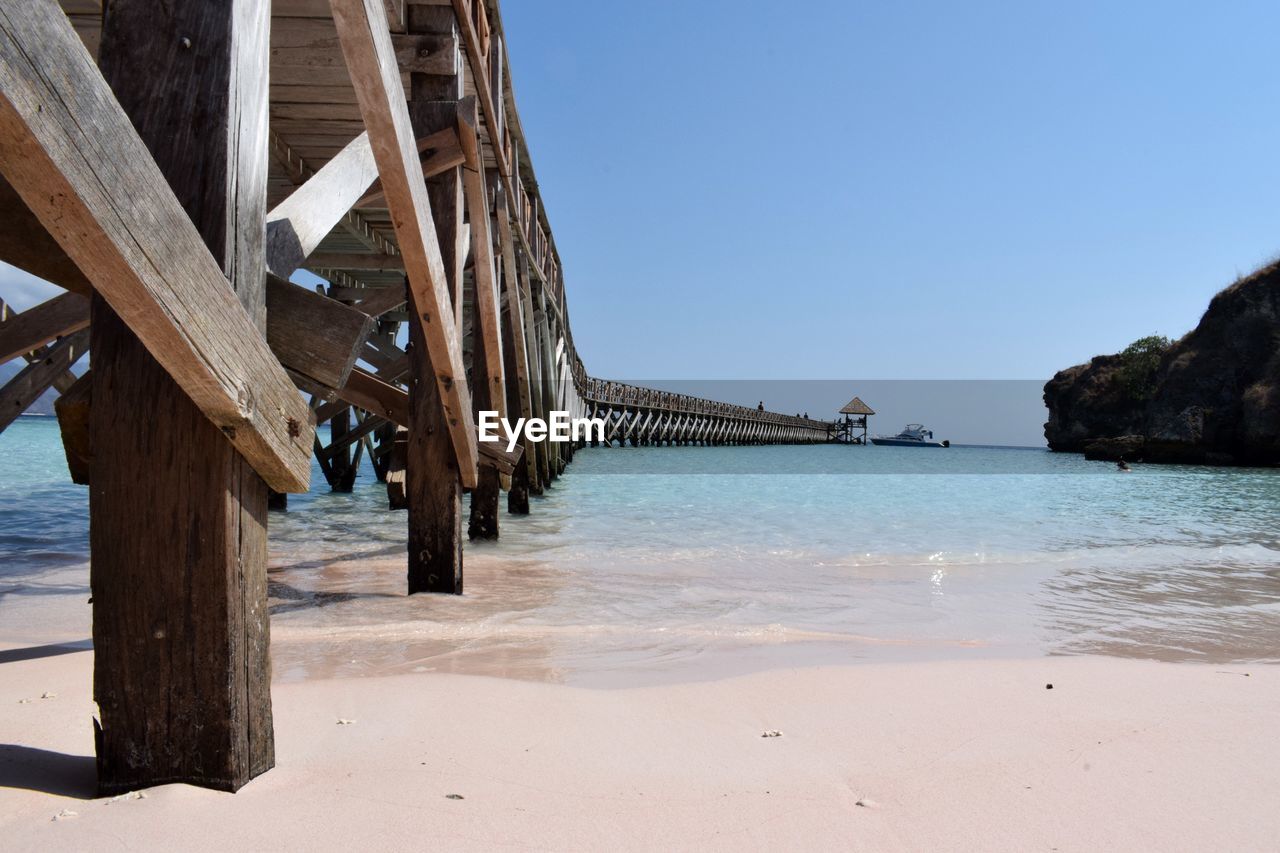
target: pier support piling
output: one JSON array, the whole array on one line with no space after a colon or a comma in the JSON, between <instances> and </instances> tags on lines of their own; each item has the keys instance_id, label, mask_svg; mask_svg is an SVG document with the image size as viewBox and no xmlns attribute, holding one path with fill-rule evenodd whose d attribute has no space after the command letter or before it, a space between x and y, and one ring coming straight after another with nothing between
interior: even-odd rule
<instances>
[{"instance_id":1,"label":"pier support piling","mask_svg":"<svg viewBox=\"0 0 1280 853\"><path fill-rule=\"evenodd\" d=\"M409 368L410 424L407 438L405 487L408 507L408 592L463 593L461 478L434 370L419 323L410 323ZM433 220L455 316L436 319L461 329L462 279L463 258L460 250L463 192L459 167L455 166L429 179L427 185ZM412 73L409 112L415 137L424 138L444 128L457 126L457 102L463 94L461 75ZM414 33L446 34L456 37L456 22L452 8L444 6L410 6L409 30Z\"/></svg>"},{"instance_id":2,"label":"pier support piling","mask_svg":"<svg viewBox=\"0 0 1280 853\"><path fill-rule=\"evenodd\" d=\"M99 790L105 795L174 781L233 791L274 765L267 600L267 486L229 441L191 401L101 297L92 304L92 436L100 451L93 455L90 500L91 577L95 658L94 695L100 709L96 737ZM99 55L102 72L253 321L265 328L264 222L266 199L269 0L174 4L155 0L115 0L107 7Z\"/></svg>"}]
</instances>

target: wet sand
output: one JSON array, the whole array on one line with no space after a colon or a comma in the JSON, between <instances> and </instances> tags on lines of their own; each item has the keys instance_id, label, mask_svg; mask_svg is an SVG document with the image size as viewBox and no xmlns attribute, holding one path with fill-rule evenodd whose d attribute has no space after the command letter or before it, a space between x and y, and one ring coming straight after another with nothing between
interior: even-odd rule
<instances>
[{"instance_id":1,"label":"wet sand","mask_svg":"<svg viewBox=\"0 0 1280 853\"><path fill-rule=\"evenodd\" d=\"M465 596L404 596L405 559L375 552L314 559L280 558L270 571L274 679L285 682L340 677L365 677L415 673L455 673L608 688L647 686L726 677L782 667L842 664L865 660L917 660L965 654L979 656L1010 653L963 637L927 638L849 633L683 617L677 605L646 620L610 617L609 609L591 601L578 607L564 603L580 593L580 576L541 561L470 552L466 558L467 592Z\"/></svg>"},{"instance_id":2,"label":"wet sand","mask_svg":"<svg viewBox=\"0 0 1280 853\"><path fill-rule=\"evenodd\" d=\"M1137 850L1273 850L1280 835L1280 751L1273 733L1280 718L1280 669L1176 664L1085 657L874 664L774 670L724 680L607 690L521 680L434 673L284 682L274 688L278 767L233 796L178 785L149 790L144 798L94 799L88 651L6 649L0 663L0 835L9 849L450 849L616 849Z\"/></svg>"}]
</instances>

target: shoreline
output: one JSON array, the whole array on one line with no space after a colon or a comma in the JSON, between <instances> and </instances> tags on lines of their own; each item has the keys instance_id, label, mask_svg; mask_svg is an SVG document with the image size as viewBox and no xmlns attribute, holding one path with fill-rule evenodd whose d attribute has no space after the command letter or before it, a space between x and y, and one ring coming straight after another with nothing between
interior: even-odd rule
<instances>
[{"instance_id":1,"label":"shoreline","mask_svg":"<svg viewBox=\"0 0 1280 853\"><path fill-rule=\"evenodd\" d=\"M356 845L547 849L776 849L781 845L894 849L1266 849L1280 833L1273 792L1280 786L1280 749L1269 735L1280 706L1280 667L1161 663L1090 657L862 664L772 670L710 681L605 690L482 676L435 673L274 683L278 767L232 796L176 784L148 790L143 798L92 799L91 654L81 650L32 659L6 659L0 691L0 726L14 739L0 748L0 826L14 847L166 848L179 836L192 848L350 849Z\"/></svg>"}]
</instances>

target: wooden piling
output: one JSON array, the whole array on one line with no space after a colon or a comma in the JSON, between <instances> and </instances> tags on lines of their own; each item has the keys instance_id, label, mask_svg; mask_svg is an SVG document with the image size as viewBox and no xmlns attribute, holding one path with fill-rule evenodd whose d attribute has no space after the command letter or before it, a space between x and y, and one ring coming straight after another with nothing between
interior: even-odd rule
<instances>
[{"instance_id":1,"label":"wooden piling","mask_svg":"<svg viewBox=\"0 0 1280 853\"><path fill-rule=\"evenodd\" d=\"M233 791L274 765L267 602L267 486L221 433L189 399L103 299L95 295L92 308L93 455L90 500L91 576L95 657L94 696L100 709L96 737L99 790L105 795L173 781ZM114 0L105 15L100 52L102 72L259 330L265 327L264 215L267 162L267 59L270 0L172 4L158 0Z\"/></svg>"},{"instance_id":2,"label":"wooden piling","mask_svg":"<svg viewBox=\"0 0 1280 853\"><path fill-rule=\"evenodd\" d=\"M463 593L461 480L425 338L416 323L410 323L409 368L410 423L406 448L406 491L408 507L408 592ZM451 323L461 329L462 269L464 259L460 250L463 197L459 167L455 166L431 178L426 185L454 316L436 318L439 323ZM409 112L415 137L421 138L457 124L457 102L463 94L461 75L412 73ZM412 6L409 10L409 32L455 35L456 25L452 9L442 6ZM469 410L456 416L470 416Z\"/></svg>"}]
</instances>

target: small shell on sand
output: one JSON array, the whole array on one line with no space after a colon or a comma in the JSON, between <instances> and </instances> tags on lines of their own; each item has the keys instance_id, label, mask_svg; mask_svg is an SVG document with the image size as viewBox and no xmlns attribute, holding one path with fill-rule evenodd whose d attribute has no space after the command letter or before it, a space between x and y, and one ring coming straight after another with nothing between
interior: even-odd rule
<instances>
[{"instance_id":1,"label":"small shell on sand","mask_svg":"<svg viewBox=\"0 0 1280 853\"><path fill-rule=\"evenodd\" d=\"M781 737L783 733L778 730L766 730L760 737L767 738L774 738Z\"/></svg>"}]
</instances>

